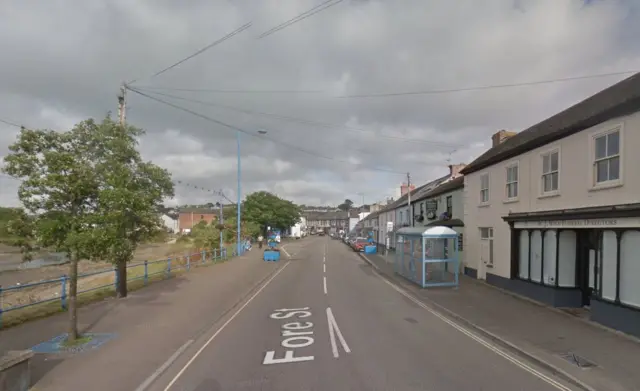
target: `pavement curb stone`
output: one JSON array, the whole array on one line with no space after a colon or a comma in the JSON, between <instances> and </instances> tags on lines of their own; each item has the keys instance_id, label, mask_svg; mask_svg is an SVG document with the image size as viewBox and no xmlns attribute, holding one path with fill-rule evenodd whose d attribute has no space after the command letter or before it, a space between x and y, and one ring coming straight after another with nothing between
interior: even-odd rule
<instances>
[{"instance_id":1,"label":"pavement curb stone","mask_svg":"<svg viewBox=\"0 0 640 391\"><path fill-rule=\"evenodd\" d=\"M460 323L464 326L476 331L485 337L499 344L540 367L552 373L560 378L581 389L587 391L599 391L554 365L497 335L468 320L445 307L427 298L419 297L418 299L422 301L426 301L425 305L428 305L431 309ZM382 277L395 284L392 276L382 270L372 261L362 253L357 253L365 262L373 267L378 273Z\"/></svg>"}]
</instances>

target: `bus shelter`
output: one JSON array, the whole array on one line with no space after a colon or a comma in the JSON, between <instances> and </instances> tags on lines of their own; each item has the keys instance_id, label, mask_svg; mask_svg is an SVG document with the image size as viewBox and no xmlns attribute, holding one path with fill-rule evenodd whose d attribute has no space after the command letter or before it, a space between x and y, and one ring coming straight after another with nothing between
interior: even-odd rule
<instances>
[{"instance_id":1,"label":"bus shelter","mask_svg":"<svg viewBox=\"0 0 640 391\"><path fill-rule=\"evenodd\" d=\"M448 227L438 226L436 227L404 227L395 232L396 248L394 267L395 272L424 288L430 287L459 286L459 258L458 249L459 233Z\"/></svg>"}]
</instances>

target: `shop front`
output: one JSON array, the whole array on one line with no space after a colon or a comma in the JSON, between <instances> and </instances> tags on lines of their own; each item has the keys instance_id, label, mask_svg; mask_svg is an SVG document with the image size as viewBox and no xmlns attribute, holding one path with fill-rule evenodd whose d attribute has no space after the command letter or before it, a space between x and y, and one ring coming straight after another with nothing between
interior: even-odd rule
<instances>
[{"instance_id":1,"label":"shop front","mask_svg":"<svg viewBox=\"0 0 640 391\"><path fill-rule=\"evenodd\" d=\"M610 327L632 334L640 336L640 246L640 203L612 206L511 214L503 218L511 226L511 278L505 287L518 293L556 307L589 308L591 319Z\"/></svg>"}]
</instances>

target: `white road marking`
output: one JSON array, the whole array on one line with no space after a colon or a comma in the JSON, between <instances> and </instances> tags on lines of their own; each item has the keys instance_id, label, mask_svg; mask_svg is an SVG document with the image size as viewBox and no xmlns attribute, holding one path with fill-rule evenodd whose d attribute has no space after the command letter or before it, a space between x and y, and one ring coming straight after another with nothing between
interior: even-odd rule
<instances>
[{"instance_id":1,"label":"white road marking","mask_svg":"<svg viewBox=\"0 0 640 391\"><path fill-rule=\"evenodd\" d=\"M571 389L525 363L519 360L515 357L507 353L496 346L488 342L479 336L467 329L461 326L435 310L434 310L413 296L403 289L379 275L377 276L399 293L430 313L449 325L482 345L497 354L511 362L522 369L532 374L558 389L564 391L573 391Z\"/></svg>"},{"instance_id":2,"label":"white road marking","mask_svg":"<svg viewBox=\"0 0 640 391\"><path fill-rule=\"evenodd\" d=\"M168 367L192 344L195 340L189 340L178 349L170 358L151 375L139 386L136 389L136 391L143 391L147 389L161 374L165 372Z\"/></svg>"},{"instance_id":3,"label":"white road marking","mask_svg":"<svg viewBox=\"0 0 640 391\"><path fill-rule=\"evenodd\" d=\"M286 254L288 258L291 258L291 256L286 250L284 245L282 248L281 246L281 250Z\"/></svg>"},{"instance_id":4,"label":"white road marking","mask_svg":"<svg viewBox=\"0 0 640 391\"><path fill-rule=\"evenodd\" d=\"M194 355L175 376L164 389L164 391L169 391L171 388L194 361L211 343L240 313L245 308L268 286L270 282L274 280L290 263L289 261L258 289L231 317L216 331Z\"/></svg>"},{"instance_id":5,"label":"white road marking","mask_svg":"<svg viewBox=\"0 0 640 391\"><path fill-rule=\"evenodd\" d=\"M336 335L340 342L342 347L346 353L352 353L344 338L338 326L334 316L330 307L327 307L326 314L327 312L328 325L329 327L330 341L334 358L339 358L339 353L336 340Z\"/></svg>"},{"instance_id":6,"label":"white road marking","mask_svg":"<svg viewBox=\"0 0 640 391\"><path fill-rule=\"evenodd\" d=\"M326 273L326 264L323 264L323 273Z\"/></svg>"},{"instance_id":7,"label":"white road marking","mask_svg":"<svg viewBox=\"0 0 640 391\"><path fill-rule=\"evenodd\" d=\"M326 276L323 276L323 289L325 296L327 293L327 281Z\"/></svg>"}]
</instances>

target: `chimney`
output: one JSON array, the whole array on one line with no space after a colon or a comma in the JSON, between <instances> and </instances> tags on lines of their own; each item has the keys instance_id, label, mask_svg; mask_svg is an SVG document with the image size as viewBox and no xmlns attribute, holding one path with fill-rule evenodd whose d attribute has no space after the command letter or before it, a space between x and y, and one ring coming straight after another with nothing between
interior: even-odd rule
<instances>
[{"instance_id":1,"label":"chimney","mask_svg":"<svg viewBox=\"0 0 640 391\"><path fill-rule=\"evenodd\" d=\"M505 130L501 130L492 135L492 148L497 146L507 140L508 138L512 137L518 133L514 132Z\"/></svg>"},{"instance_id":2,"label":"chimney","mask_svg":"<svg viewBox=\"0 0 640 391\"><path fill-rule=\"evenodd\" d=\"M460 172L465 166L466 168L466 164L462 163L457 164L451 165L448 166L450 170L450 178L453 179L454 179L460 176L461 175Z\"/></svg>"},{"instance_id":3,"label":"chimney","mask_svg":"<svg viewBox=\"0 0 640 391\"><path fill-rule=\"evenodd\" d=\"M412 184L410 187L405 183L402 183L401 188L401 193L400 195L401 197L405 195L411 191L415 190L415 185Z\"/></svg>"}]
</instances>

